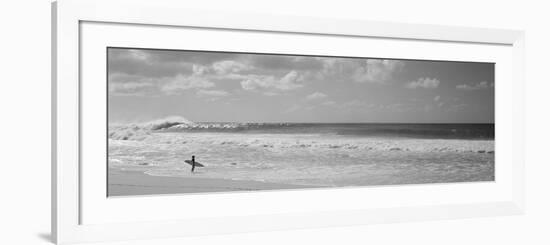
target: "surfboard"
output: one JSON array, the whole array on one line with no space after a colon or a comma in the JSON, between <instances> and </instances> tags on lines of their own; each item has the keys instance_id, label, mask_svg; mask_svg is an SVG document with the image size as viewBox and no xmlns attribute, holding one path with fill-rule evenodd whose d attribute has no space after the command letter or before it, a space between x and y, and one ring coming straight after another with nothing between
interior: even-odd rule
<instances>
[{"instance_id":1,"label":"surfboard","mask_svg":"<svg viewBox=\"0 0 550 245\"><path fill-rule=\"evenodd\" d=\"M195 166L198 167L203 167L205 166L200 163L195 161ZM192 166L193 165L191 160L185 160L185 162Z\"/></svg>"}]
</instances>

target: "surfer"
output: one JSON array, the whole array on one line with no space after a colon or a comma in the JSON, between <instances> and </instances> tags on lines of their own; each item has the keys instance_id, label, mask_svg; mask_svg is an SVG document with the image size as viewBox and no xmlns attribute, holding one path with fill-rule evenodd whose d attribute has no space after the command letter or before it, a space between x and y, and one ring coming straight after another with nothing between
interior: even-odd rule
<instances>
[{"instance_id":1,"label":"surfer","mask_svg":"<svg viewBox=\"0 0 550 245\"><path fill-rule=\"evenodd\" d=\"M193 155L191 160L192 166L191 172L194 172L195 167L196 163L195 160L195 156Z\"/></svg>"},{"instance_id":2,"label":"surfer","mask_svg":"<svg viewBox=\"0 0 550 245\"><path fill-rule=\"evenodd\" d=\"M192 166L191 172L194 172L195 167L204 167L204 165L196 161L195 160L195 156L193 155L191 160L185 160L184 162Z\"/></svg>"}]
</instances>

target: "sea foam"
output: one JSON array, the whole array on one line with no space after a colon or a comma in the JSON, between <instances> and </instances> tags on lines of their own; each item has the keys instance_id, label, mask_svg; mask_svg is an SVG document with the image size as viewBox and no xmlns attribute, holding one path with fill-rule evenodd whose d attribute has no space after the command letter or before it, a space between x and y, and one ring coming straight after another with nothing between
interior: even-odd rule
<instances>
[{"instance_id":1,"label":"sea foam","mask_svg":"<svg viewBox=\"0 0 550 245\"><path fill-rule=\"evenodd\" d=\"M271 134L170 132L161 130L154 130L142 135L133 135L127 140L109 139L109 167L143 171L150 175L253 180L262 180L268 182L331 186L367 184L419 183L485 180L491 180L494 175L494 140L429 139L362 137L350 137L338 135L294 134ZM192 175L184 161L193 155L207 167L197 170L201 173Z\"/></svg>"}]
</instances>

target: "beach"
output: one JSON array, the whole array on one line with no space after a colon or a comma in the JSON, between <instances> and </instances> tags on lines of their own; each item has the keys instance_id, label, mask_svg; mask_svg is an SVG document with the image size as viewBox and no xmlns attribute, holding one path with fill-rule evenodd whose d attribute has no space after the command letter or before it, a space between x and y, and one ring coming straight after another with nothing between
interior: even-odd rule
<instances>
[{"instance_id":1,"label":"beach","mask_svg":"<svg viewBox=\"0 0 550 245\"><path fill-rule=\"evenodd\" d=\"M247 191L265 190L274 189L296 189L311 188L314 186L269 183L257 181L231 180L224 179L179 177L157 176L148 175L138 171L122 171L114 169L109 169L108 196L124 196L147 195L168 194L191 193L201 193Z\"/></svg>"},{"instance_id":2,"label":"beach","mask_svg":"<svg viewBox=\"0 0 550 245\"><path fill-rule=\"evenodd\" d=\"M132 125L114 126L110 128L108 167L109 195L138 195L268 190L313 187L343 187L488 181L494 181L494 142L492 125L348 124L275 124L212 123L176 124L169 122L161 122L150 125ZM191 167L186 161L196 156L196 161L204 165L191 172Z\"/></svg>"},{"instance_id":3,"label":"beach","mask_svg":"<svg viewBox=\"0 0 550 245\"><path fill-rule=\"evenodd\" d=\"M110 48L108 58L107 167L110 173L107 180L115 195L157 194L248 191L311 187L326 188L495 181L494 63L409 60L350 57L336 57L178 50L156 50L125 48ZM191 159L200 164L192 173Z\"/></svg>"}]
</instances>

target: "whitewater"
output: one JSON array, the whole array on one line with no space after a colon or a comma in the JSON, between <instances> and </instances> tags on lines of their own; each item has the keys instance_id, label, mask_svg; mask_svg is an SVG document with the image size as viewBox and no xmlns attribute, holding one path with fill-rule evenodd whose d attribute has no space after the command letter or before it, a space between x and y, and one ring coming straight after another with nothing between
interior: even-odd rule
<instances>
[{"instance_id":1,"label":"whitewater","mask_svg":"<svg viewBox=\"0 0 550 245\"><path fill-rule=\"evenodd\" d=\"M208 178L319 186L350 186L488 181L494 181L494 125L462 124L436 124L430 125L408 124L355 124L327 123L323 124L301 123L242 123L238 122L216 123L209 122L195 123L179 116L143 123L109 124L108 168L123 171L138 171L155 176L170 176L192 178ZM206 166L193 174L184 162L193 155Z\"/></svg>"}]
</instances>

